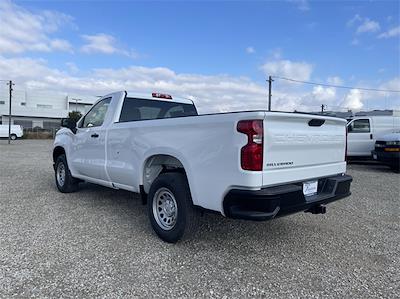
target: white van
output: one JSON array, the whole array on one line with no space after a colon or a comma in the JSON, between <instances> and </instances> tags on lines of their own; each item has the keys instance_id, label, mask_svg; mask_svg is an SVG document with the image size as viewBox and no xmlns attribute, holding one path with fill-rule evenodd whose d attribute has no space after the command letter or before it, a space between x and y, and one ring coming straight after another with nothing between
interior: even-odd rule
<instances>
[{"instance_id":1,"label":"white van","mask_svg":"<svg viewBox=\"0 0 400 299\"><path fill-rule=\"evenodd\" d=\"M10 135L11 140L14 140L23 136L23 130L22 126L18 125L11 125L11 137ZM0 137L2 138L7 137L8 139L9 129L9 125L7 124L5 125L0 125Z\"/></svg>"},{"instance_id":2,"label":"white van","mask_svg":"<svg viewBox=\"0 0 400 299\"><path fill-rule=\"evenodd\" d=\"M348 134L347 145L347 156L354 157L371 157L371 152L374 148L376 140L385 135L400 130L400 115L395 114L392 116L357 116L350 120L347 125Z\"/></svg>"}]
</instances>

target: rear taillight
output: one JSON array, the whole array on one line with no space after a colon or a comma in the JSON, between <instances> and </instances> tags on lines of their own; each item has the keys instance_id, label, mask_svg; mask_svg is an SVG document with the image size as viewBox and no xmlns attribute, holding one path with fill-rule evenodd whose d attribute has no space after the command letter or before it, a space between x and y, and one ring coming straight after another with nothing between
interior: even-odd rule
<instances>
[{"instance_id":1,"label":"rear taillight","mask_svg":"<svg viewBox=\"0 0 400 299\"><path fill-rule=\"evenodd\" d=\"M263 167L263 120L243 120L238 122L237 127L237 131L247 135L248 141L246 145L242 147L241 152L241 165L242 169L246 170L257 171L261 171Z\"/></svg>"}]
</instances>

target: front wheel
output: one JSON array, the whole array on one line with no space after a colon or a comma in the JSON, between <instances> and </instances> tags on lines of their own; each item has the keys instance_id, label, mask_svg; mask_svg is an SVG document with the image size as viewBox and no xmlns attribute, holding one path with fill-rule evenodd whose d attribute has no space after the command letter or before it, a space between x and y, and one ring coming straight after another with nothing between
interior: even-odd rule
<instances>
[{"instance_id":1,"label":"front wheel","mask_svg":"<svg viewBox=\"0 0 400 299\"><path fill-rule=\"evenodd\" d=\"M16 140L17 138L18 137L14 134L11 134L10 137L11 140Z\"/></svg>"},{"instance_id":2,"label":"front wheel","mask_svg":"<svg viewBox=\"0 0 400 299\"><path fill-rule=\"evenodd\" d=\"M63 193L68 193L76 191L78 187L78 180L73 177L72 176L68 167L66 157L64 154L57 157L55 165L55 179L58 190Z\"/></svg>"},{"instance_id":3,"label":"front wheel","mask_svg":"<svg viewBox=\"0 0 400 299\"><path fill-rule=\"evenodd\" d=\"M148 215L153 229L158 236L163 240L170 243L175 243L183 237L194 233L198 223L199 211L193 206L188 183L185 176L180 173L165 173L157 177L151 186L148 198Z\"/></svg>"}]
</instances>

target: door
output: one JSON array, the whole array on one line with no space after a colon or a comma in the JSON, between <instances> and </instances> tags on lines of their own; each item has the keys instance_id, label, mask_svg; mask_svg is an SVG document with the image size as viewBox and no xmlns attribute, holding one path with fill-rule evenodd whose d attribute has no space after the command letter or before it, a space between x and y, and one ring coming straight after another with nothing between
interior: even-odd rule
<instances>
[{"instance_id":1,"label":"door","mask_svg":"<svg viewBox=\"0 0 400 299\"><path fill-rule=\"evenodd\" d=\"M100 100L79 123L73 142L73 149L71 154L73 167L78 174L99 180L108 181L107 175L105 169L106 156L105 153L106 129L104 125L104 121L111 101L111 97Z\"/></svg>"},{"instance_id":2,"label":"door","mask_svg":"<svg viewBox=\"0 0 400 299\"><path fill-rule=\"evenodd\" d=\"M5 125L0 125L0 137L8 137L8 124L7 126Z\"/></svg>"},{"instance_id":3,"label":"door","mask_svg":"<svg viewBox=\"0 0 400 299\"><path fill-rule=\"evenodd\" d=\"M348 131L348 145L347 152L348 156L371 156L371 152L374 148L375 141L373 135L371 123L371 119L366 118L364 119L356 119L352 121L347 125Z\"/></svg>"}]
</instances>

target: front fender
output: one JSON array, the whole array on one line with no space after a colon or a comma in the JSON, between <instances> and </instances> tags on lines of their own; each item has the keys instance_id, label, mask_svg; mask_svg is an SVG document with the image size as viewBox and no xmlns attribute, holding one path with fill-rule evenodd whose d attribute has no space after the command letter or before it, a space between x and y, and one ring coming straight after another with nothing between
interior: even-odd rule
<instances>
[{"instance_id":1,"label":"front fender","mask_svg":"<svg viewBox=\"0 0 400 299\"><path fill-rule=\"evenodd\" d=\"M62 147L64 149L68 162L68 157L70 157L71 147L72 142L74 134L70 130L66 128L61 128L56 134L55 139L53 145L53 152L54 154L54 150L58 147Z\"/></svg>"}]
</instances>

